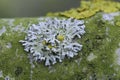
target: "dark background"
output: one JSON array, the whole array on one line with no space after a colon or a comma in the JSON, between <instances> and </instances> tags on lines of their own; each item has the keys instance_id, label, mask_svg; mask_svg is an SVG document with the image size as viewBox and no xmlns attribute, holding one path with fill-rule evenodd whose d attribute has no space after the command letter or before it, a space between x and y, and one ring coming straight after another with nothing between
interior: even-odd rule
<instances>
[{"instance_id":1,"label":"dark background","mask_svg":"<svg viewBox=\"0 0 120 80\"><path fill-rule=\"evenodd\" d=\"M0 18L4 18L15 17L33 17L44 16L46 13L51 12L62 11L67 10L73 7L79 7L80 3L80 0L0 0Z\"/></svg>"},{"instance_id":2,"label":"dark background","mask_svg":"<svg viewBox=\"0 0 120 80\"><path fill-rule=\"evenodd\" d=\"M44 16L46 13L51 12L64 11L72 8L79 7L80 5L80 0L0 0L0 18L4 18L19 17L35 17ZM116 1L120 1L120 0L116 0Z\"/></svg>"}]
</instances>

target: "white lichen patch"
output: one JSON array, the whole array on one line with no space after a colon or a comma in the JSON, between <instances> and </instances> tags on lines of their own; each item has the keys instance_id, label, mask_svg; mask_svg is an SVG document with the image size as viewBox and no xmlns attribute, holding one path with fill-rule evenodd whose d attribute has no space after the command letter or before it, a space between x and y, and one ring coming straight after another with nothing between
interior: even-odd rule
<instances>
[{"instance_id":1,"label":"white lichen patch","mask_svg":"<svg viewBox=\"0 0 120 80\"><path fill-rule=\"evenodd\" d=\"M46 18L38 24L34 24L31 26L29 28L27 32L26 31L27 35L25 38L25 40L20 40L20 41L23 45L25 48L24 50L30 53L34 58L34 60L38 62L45 61L45 65L47 66L48 65L55 64L57 61L62 62L62 61L65 57L69 58L73 58L76 55L78 55L78 52L82 49L82 45L80 43L76 42L76 39L81 38L81 37L85 32L84 27L85 29L84 21L82 20L78 20L70 18L71 19L66 19L50 18Z\"/></svg>"},{"instance_id":2,"label":"white lichen patch","mask_svg":"<svg viewBox=\"0 0 120 80\"><path fill-rule=\"evenodd\" d=\"M24 30L23 26L19 25L18 25L12 29L15 31L19 31L24 32Z\"/></svg>"},{"instance_id":3,"label":"white lichen patch","mask_svg":"<svg viewBox=\"0 0 120 80\"><path fill-rule=\"evenodd\" d=\"M23 26L21 22L20 24L14 27L12 27L11 31L12 31L19 32L17 31L21 32L25 32L25 28Z\"/></svg>"},{"instance_id":4,"label":"white lichen patch","mask_svg":"<svg viewBox=\"0 0 120 80\"><path fill-rule=\"evenodd\" d=\"M95 59L96 58L98 57L92 53L90 53L90 54L87 58L88 61L91 61Z\"/></svg>"},{"instance_id":5,"label":"white lichen patch","mask_svg":"<svg viewBox=\"0 0 120 80\"><path fill-rule=\"evenodd\" d=\"M10 26L14 26L14 23L15 19L10 19L9 18L8 23Z\"/></svg>"},{"instance_id":6,"label":"white lichen patch","mask_svg":"<svg viewBox=\"0 0 120 80\"><path fill-rule=\"evenodd\" d=\"M8 75L4 75L2 70L1 72L0 70L0 80L2 79L3 80L15 80L15 78L13 78Z\"/></svg>"},{"instance_id":7,"label":"white lichen patch","mask_svg":"<svg viewBox=\"0 0 120 80\"><path fill-rule=\"evenodd\" d=\"M120 15L120 12L116 12L112 13L104 13L102 16L103 20L105 20L110 21L114 19L114 17Z\"/></svg>"},{"instance_id":8,"label":"white lichen patch","mask_svg":"<svg viewBox=\"0 0 120 80\"><path fill-rule=\"evenodd\" d=\"M11 19L5 18L6 19L1 19L3 23L7 23L6 24L10 26L8 27L14 26L14 23L15 19Z\"/></svg>"},{"instance_id":9,"label":"white lichen patch","mask_svg":"<svg viewBox=\"0 0 120 80\"><path fill-rule=\"evenodd\" d=\"M116 61L119 66L120 64L120 48L118 48L117 50L116 48L116 52L115 50L117 57Z\"/></svg>"},{"instance_id":10,"label":"white lichen patch","mask_svg":"<svg viewBox=\"0 0 120 80\"><path fill-rule=\"evenodd\" d=\"M0 37L4 32L5 34L6 30L5 25L4 28L3 26L1 30L0 28Z\"/></svg>"},{"instance_id":11,"label":"white lichen patch","mask_svg":"<svg viewBox=\"0 0 120 80\"><path fill-rule=\"evenodd\" d=\"M0 78L3 77L3 73L4 72L0 71Z\"/></svg>"},{"instance_id":12,"label":"white lichen patch","mask_svg":"<svg viewBox=\"0 0 120 80\"><path fill-rule=\"evenodd\" d=\"M118 45L120 48L120 43Z\"/></svg>"},{"instance_id":13,"label":"white lichen patch","mask_svg":"<svg viewBox=\"0 0 120 80\"><path fill-rule=\"evenodd\" d=\"M40 17L39 19L38 17L38 21L44 21L46 19L44 17Z\"/></svg>"},{"instance_id":14,"label":"white lichen patch","mask_svg":"<svg viewBox=\"0 0 120 80\"><path fill-rule=\"evenodd\" d=\"M6 48L12 48L12 44L9 42L6 44Z\"/></svg>"},{"instance_id":15,"label":"white lichen patch","mask_svg":"<svg viewBox=\"0 0 120 80\"><path fill-rule=\"evenodd\" d=\"M33 63L33 58L32 60L33 56L32 58L31 54L29 54L28 57L30 60L31 69L30 70L30 80L32 80L33 73L34 71L32 70L36 67L35 66Z\"/></svg>"},{"instance_id":16,"label":"white lichen patch","mask_svg":"<svg viewBox=\"0 0 120 80\"><path fill-rule=\"evenodd\" d=\"M7 76L6 75L5 80L10 80L10 78L11 77Z\"/></svg>"},{"instance_id":17,"label":"white lichen patch","mask_svg":"<svg viewBox=\"0 0 120 80\"><path fill-rule=\"evenodd\" d=\"M4 80L14 80L16 79L12 77L7 75L7 76L4 77Z\"/></svg>"}]
</instances>

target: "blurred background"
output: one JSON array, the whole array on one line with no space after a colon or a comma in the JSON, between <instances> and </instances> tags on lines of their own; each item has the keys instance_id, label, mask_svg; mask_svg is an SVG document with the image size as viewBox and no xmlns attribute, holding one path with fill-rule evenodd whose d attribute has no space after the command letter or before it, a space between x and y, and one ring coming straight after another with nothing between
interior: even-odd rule
<instances>
[{"instance_id":1,"label":"blurred background","mask_svg":"<svg viewBox=\"0 0 120 80\"><path fill-rule=\"evenodd\" d=\"M72 8L75 8L80 6L80 0L0 0L0 18L7 18L22 17L35 17L44 16L47 14L45 13L52 12L63 11L68 10ZM120 0L114 0L116 1L120 1Z\"/></svg>"},{"instance_id":2,"label":"blurred background","mask_svg":"<svg viewBox=\"0 0 120 80\"><path fill-rule=\"evenodd\" d=\"M63 11L67 10L71 8L79 7L80 3L80 0L0 0L0 18L6 18L21 17L33 17L44 16L46 13L51 12Z\"/></svg>"}]
</instances>

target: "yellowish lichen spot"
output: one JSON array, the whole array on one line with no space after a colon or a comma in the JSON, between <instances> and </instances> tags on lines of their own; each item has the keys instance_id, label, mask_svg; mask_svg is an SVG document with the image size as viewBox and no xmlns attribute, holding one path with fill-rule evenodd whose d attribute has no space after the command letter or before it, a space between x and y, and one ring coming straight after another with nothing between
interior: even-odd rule
<instances>
[{"instance_id":1,"label":"yellowish lichen spot","mask_svg":"<svg viewBox=\"0 0 120 80\"><path fill-rule=\"evenodd\" d=\"M48 48L52 49L54 47L50 44L49 43Z\"/></svg>"},{"instance_id":2,"label":"yellowish lichen spot","mask_svg":"<svg viewBox=\"0 0 120 80\"><path fill-rule=\"evenodd\" d=\"M120 21L117 21L116 24L118 26L120 26Z\"/></svg>"},{"instance_id":3,"label":"yellowish lichen spot","mask_svg":"<svg viewBox=\"0 0 120 80\"><path fill-rule=\"evenodd\" d=\"M41 42L43 43L41 44L46 45L47 42L45 40Z\"/></svg>"},{"instance_id":4,"label":"yellowish lichen spot","mask_svg":"<svg viewBox=\"0 0 120 80\"><path fill-rule=\"evenodd\" d=\"M64 40L64 36L62 35L58 35L57 38L59 41L63 41Z\"/></svg>"},{"instance_id":5,"label":"yellowish lichen spot","mask_svg":"<svg viewBox=\"0 0 120 80\"><path fill-rule=\"evenodd\" d=\"M90 17L94 15L98 12L102 12L107 13L116 12L120 10L120 3L119 2L115 2L111 0L91 0L87 1L83 0L81 2L81 6L79 8L75 8L64 12L50 13L48 13L48 16L59 16L72 17L78 19L86 18Z\"/></svg>"}]
</instances>

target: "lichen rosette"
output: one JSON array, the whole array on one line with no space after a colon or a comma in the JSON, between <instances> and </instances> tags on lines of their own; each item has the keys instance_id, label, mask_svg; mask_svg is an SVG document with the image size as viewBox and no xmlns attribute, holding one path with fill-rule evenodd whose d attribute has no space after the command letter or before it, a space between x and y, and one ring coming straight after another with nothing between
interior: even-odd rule
<instances>
[{"instance_id":1,"label":"lichen rosette","mask_svg":"<svg viewBox=\"0 0 120 80\"><path fill-rule=\"evenodd\" d=\"M59 61L60 63L65 57L69 58L73 58L76 55L78 55L78 52L82 49L82 45L75 40L82 37L81 36L85 33L84 27L85 29L84 21L82 20L77 20L72 18L66 19L50 18L46 18L44 19L40 18L40 20L41 20L39 24L34 24L28 28L28 31L26 32L27 36L26 35L25 40L20 40L20 41L24 47L24 50L28 52L33 55L33 60L38 61L45 61L45 65L48 66L52 64L54 64Z\"/></svg>"}]
</instances>

